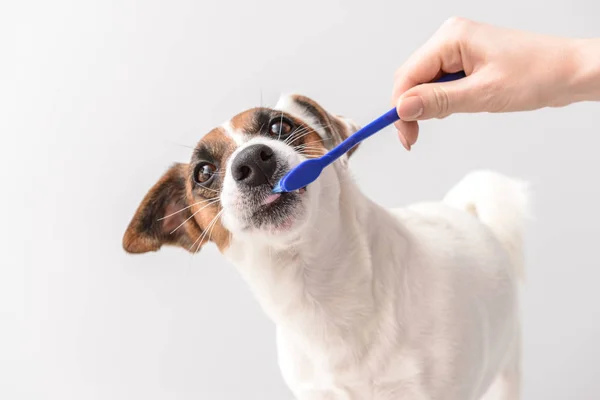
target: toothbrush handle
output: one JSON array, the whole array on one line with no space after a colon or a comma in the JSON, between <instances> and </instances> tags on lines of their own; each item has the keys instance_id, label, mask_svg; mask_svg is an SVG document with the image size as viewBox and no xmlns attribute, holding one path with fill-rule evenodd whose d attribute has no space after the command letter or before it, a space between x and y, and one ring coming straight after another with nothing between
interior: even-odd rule
<instances>
[{"instance_id":1,"label":"toothbrush handle","mask_svg":"<svg viewBox=\"0 0 600 400\"><path fill-rule=\"evenodd\" d=\"M363 127L338 145L322 157L321 158L325 166L332 163L362 141L395 122L400 119L395 108L393 108L375 120ZM435 82L447 82L457 80L465 77L465 72L461 71L460 72L448 74L443 76Z\"/></svg>"}]
</instances>

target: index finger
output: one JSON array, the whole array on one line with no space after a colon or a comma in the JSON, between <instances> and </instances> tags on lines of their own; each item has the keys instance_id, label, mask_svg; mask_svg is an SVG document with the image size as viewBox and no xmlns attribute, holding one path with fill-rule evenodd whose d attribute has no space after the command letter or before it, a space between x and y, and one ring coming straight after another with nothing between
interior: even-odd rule
<instances>
[{"instance_id":1,"label":"index finger","mask_svg":"<svg viewBox=\"0 0 600 400\"><path fill-rule=\"evenodd\" d=\"M424 45L412 54L409 58L395 73L394 84L392 96L392 102L395 106L401 95L409 89L420 84L432 82L440 77L443 72L450 73L457 72L463 69L462 60L459 42L454 38L457 37L446 29L445 23Z\"/></svg>"}]
</instances>

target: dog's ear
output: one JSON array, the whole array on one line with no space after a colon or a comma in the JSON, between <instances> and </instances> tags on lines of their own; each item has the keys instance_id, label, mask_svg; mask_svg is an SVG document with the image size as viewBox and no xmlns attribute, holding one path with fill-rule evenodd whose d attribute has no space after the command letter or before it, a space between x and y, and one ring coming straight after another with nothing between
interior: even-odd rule
<instances>
[{"instance_id":1,"label":"dog's ear","mask_svg":"<svg viewBox=\"0 0 600 400\"><path fill-rule=\"evenodd\" d=\"M294 103L291 109L299 109L303 115L305 115L315 122L315 127L319 130L321 135L325 135L323 142L326 148L331 149L357 131L360 127L350 119L337 115L332 114L326 111L323 107L313 100L305 96L296 94L288 97ZM359 145L355 145L346 155L351 156L356 151ZM281 100L286 102L286 99Z\"/></svg>"},{"instance_id":2,"label":"dog's ear","mask_svg":"<svg viewBox=\"0 0 600 400\"><path fill-rule=\"evenodd\" d=\"M130 253L142 253L159 250L163 244L180 246L192 252L197 252L202 244L195 246L193 238L199 238L202 232L200 228L192 216L186 193L186 183L188 179L188 164L174 164L149 191L137 209L123 237L123 248Z\"/></svg>"},{"instance_id":3,"label":"dog's ear","mask_svg":"<svg viewBox=\"0 0 600 400\"><path fill-rule=\"evenodd\" d=\"M338 115L334 118L336 118L336 122L335 122L338 126L337 130L340 134L341 139L340 142L344 140L359 130L361 127L352 120L342 116ZM348 151L347 155L350 156L359 148L359 144Z\"/></svg>"}]
</instances>

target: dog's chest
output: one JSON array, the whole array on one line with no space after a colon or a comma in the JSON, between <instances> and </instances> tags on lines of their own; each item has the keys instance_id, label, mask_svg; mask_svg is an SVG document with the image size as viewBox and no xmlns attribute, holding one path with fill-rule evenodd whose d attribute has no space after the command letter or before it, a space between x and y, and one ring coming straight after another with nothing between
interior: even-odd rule
<instances>
[{"instance_id":1,"label":"dog's chest","mask_svg":"<svg viewBox=\"0 0 600 400\"><path fill-rule=\"evenodd\" d=\"M414 400L428 399L418 377L423 373L423 363L421 357L417 354L399 349L382 349L369 356L369 360L360 362L352 361L355 357L353 349L334 346L324 347L300 343L289 337L282 331L278 330L277 340L279 363L285 382L299 400L354 399L389 400L407 396Z\"/></svg>"}]
</instances>

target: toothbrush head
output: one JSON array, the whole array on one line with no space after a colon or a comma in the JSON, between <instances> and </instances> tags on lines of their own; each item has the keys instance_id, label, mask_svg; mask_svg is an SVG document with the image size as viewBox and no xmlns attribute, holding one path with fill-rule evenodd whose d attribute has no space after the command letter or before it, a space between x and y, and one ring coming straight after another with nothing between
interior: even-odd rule
<instances>
[{"instance_id":1,"label":"toothbrush head","mask_svg":"<svg viewBox=\"0 0 600 400\"><path fill-rule=\"evenodd\" d=\"M324 168L323 161L319 158L315 159L311 159L304 161L292 169L282 178L279 181L272 190L273 193L279 193L290 192L301 189L316 180Z\"/></svg>"}]
</instances>

